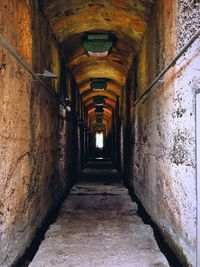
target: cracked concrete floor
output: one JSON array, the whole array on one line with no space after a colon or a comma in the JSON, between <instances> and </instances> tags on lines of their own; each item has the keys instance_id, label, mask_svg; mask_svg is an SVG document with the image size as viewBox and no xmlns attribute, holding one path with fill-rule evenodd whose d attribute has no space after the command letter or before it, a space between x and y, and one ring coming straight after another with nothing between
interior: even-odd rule
<instances>
[{"instance_id":1,"label":"cracked concrete floor","mask_svg":"<svg viewBox=\"0 0 200 267\"><path fill-rule=\"evenodd\" d=\"M133 203L126 189L121 185L101 185L84 183L80 183L72 188L71 193L63 204L58 217L55 223L51 225L45 236L45 238L29 267L73 267L77 266L86 267L94 267L98 266L105 267L167 267L169 265L165 257L160 251L153 235L153 230L149 225L145 225L142 220L137 214L137 204Z\"/></svg>"}]
</instances>

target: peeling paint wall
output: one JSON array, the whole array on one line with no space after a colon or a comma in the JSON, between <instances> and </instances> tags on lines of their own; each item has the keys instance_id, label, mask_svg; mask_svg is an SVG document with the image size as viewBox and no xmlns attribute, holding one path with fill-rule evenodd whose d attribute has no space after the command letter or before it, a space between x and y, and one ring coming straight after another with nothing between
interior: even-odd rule
<instances>
[{"instance_id":1,"label":"peeling paint wall","mask_svg":"<svg viewBox=\"0 0 200 267\"><path fill-rule=\"evenodd\" d=\"M152 218L160 228L169 244L186 266L196 266L196 187L195 164L195 90L199 88L198 83L200 60L199 41L198 39L180 59L175 66L170 69L163 78L164 82L158 82L154 87L151 93L137 104L131 115L133 127L132 132L133 152L131 174L131 182L137 195ZM136 60L137 68L137 84L140 96L159 73L188 41L199 28L200 17L198 12L200 7L198 1L166 1L162 0L155 3L154 10L138 56ZM132 86L132 92L136 91L136 86Z\"/></svg>"},{"instance_id":2,"label":"peeling paint wall","mask_svg":"<svg viewBox=\"0 0 200 267\"><path fill-rule=\"evenodd\" d=\"M59 110L59 105L44 89L41 84L34 80L15 59L10 56L4 48L0 46L0 78L1 82L0 99L0 210L0 266L10 266L22 255L32 239L36 231L41 225L52 207L59 201L70 185L69 170L67 163L67 158L72 150L69 143L71 132L65 133L68 129L70 117ZM19 1L11 0L2 0L0 7L0 32L2 36L36 72L42 73L44 69L50 70L60 76L60 57L57 43L46 21L40 11L36 1L23 0ZM59 82L44 80L52 91L59 91Z\"/></svg>"}]
</instances>

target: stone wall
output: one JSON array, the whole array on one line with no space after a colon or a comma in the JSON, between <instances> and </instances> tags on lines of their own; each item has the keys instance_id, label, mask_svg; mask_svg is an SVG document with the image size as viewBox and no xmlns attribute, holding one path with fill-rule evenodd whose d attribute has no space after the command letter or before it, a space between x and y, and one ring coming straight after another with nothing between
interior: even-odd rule
<instances>
[{"instance_id":1,"label":"stone wall","mask_svg":"<svg viewBox=\"0 0 200 267\"><path fill-rule=\"evenodd\" d=\"M136 194L142 202L145 208L161 230L168 243L180 258L185 266L195 266L196 262L196 188L195 163L195 91L198 87L199 67L199 41L197 40L171 69L163 77L164 83L161 81L156 84L151 92L138 103L133 110L133 104L134 94L142 94L147 87L164 67L189 40L199 27L199 4L195 1L184 0L176 1L171 0L167 1L162 0L155 2L154 10L141 46L140 52L135 60L136 68L136 83L132 82L131 102L130 106L132 129L130 144L133 143L133 151L130 183L134 188Z\"/></svg>"},{"instance_id":2,"label":"stone wall","mask_svg":"<svg viewBox=\"0 0 200 267\"><path fill-rule=\"evenodd\" d=\"M45 218L50 211L62 197L71 184L67 159L71 151L70 137L73 133L68 131L70 120L70 116L59 110L58 102L49 95L42 85L31 77L25 70L4 48L0 45L0 78L1 82L0 99L0 210L0 266L5 267L10 266L22 255L32 239L36 231L42 224ZM60 74L60 58L58 46L47 22L40 11L36 1L20 0L2 0L0 7L0 34L35 71L41 73L45 69L52 71L58 75L58 81L52 81L44 80L50 90L56 92L60 90L59 78Z\"/></svg>"}]
</instances>

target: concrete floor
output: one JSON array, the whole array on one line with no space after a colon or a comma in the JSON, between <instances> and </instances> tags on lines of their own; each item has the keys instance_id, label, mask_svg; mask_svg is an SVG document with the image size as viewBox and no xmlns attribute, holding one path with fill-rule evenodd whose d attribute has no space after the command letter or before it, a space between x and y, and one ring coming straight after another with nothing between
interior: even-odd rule
<instances>
[{"instance_id":1,"label":"concrete floor","mask_svg":"<svg viewBox=\"0 0 200 267\"><path fill-rule=\"evenodd\" d=\"M73 267L71 266L92 267L98 266L105 267L167 267L169 265L165 257L160 251L153 235L152 229L149 225L145 225L141 219L137 214L137 204L133 203L126 189L119 183L108 185L89 182L80 182L72 189L70 194L63 204L58 217L55 223L51 225L45 236L44 240L29 267Z\"/></svg>"}]
</instances>

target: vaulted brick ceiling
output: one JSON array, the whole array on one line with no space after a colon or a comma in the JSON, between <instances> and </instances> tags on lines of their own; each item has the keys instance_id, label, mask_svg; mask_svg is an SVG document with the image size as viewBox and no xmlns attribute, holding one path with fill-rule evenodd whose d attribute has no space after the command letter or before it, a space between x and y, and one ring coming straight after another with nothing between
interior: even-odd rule
<instances>
[{"instance_id":1,"label":"vaulted brick ceiling","mask_svg":"<svg viewBox=\"0 0 200 267\"><path fill-rule=\"evenodd\" d=\"M111 111L115 108L115 104L117 100L121 95L129 69L138 50L142 38L146 28L153 2L153 0L41 0L40 3L56 37L62 45L68 64L68 69L72 72L77 83L90 120L90 125L95 125L95 110L92 104L92 100L95 95L102 95L107 96L105 102L103 123L109 125L112 115ZM112 33L116 38L111 53L106 57L101 58L88 56L83 47L83 36L87 33ZM101 93L97 92L93 92L90 88L90 80L97 77L109 79L107 89Z\"/></svg>"}]
</instances>

